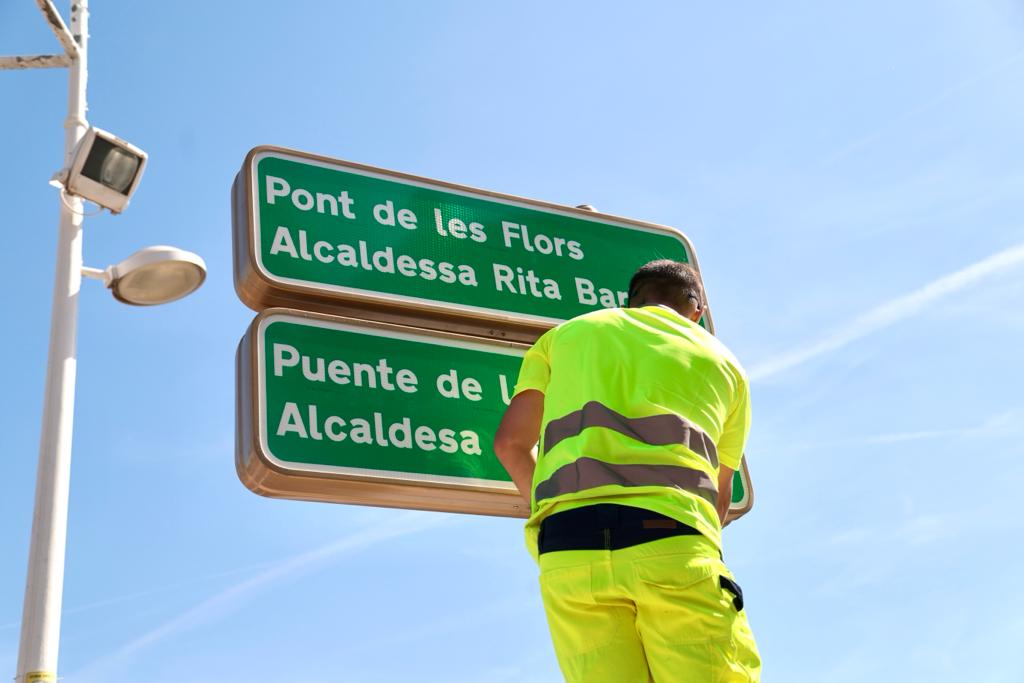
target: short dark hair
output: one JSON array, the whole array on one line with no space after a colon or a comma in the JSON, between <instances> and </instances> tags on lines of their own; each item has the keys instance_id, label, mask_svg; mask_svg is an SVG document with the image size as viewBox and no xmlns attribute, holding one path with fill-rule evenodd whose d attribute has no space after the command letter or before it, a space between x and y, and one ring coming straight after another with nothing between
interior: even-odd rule
<instances>
[{"instance_id":1,"label":"short dark hair","mask_svg":"<svg viewBox=\"0 0 1024 683\"><path fill-rule=\"evenodd\" d=\"M676 302L681 299L690 298L697 304L697 308L703 308L704 304L703 291L699 275L693 267L685 263L667 259L660 259L648 263L640 267L632 277L629 284L629 306L645 305L641 302L651 301L662 303Z\"/></svg>"}]
</instances>

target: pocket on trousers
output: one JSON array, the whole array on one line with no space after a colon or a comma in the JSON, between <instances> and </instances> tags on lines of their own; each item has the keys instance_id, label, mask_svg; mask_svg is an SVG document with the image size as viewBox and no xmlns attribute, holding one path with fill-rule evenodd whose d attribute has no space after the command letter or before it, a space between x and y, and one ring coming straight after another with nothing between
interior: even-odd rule
<instances>
[{"instance_id":1,"label":"pocket on trousers","mask_svg":"<svg viewBox=\"0 0 1024 683\"><path fill-rule=\"evenodd\" d=\"M656 628L668 642L681 644L705 642L712 640L729 640L737 614L732 602L732 595L722 588L718 580L725 573L721 562L714 558L676 558L674 563L672 556L662 556L638 563L635 568L639 586L636 597L638 609L644 612L646 622Z\"/></svg>"},{"instance_id":2,"label":"pocket on trousers","mask_svg":"<svg viewBox=\"0 0 1024 683\"><path fill-rule=\"evenodd\" d=\"M668 589L684 589L698 582L721 574L721 564L718 559L707 557L695 557L691 555L664 555L645 558L634 563L636 575L640 582L650 586Z\"/></svg>"},{"instance_id":3,"label":"pocket on trousers","mask_svg":"<svg viewBox=\"0 0 1024 683\"><path fill-rule=\"evenodd\" d=\"M567 599L579 599L583 596L589 596L591 592L592 570L590 563L571 566L554 568L540 573L539 580L542 596L545 600L552 599L556 601L561 601Z\"/></svg>"}]
</instances>

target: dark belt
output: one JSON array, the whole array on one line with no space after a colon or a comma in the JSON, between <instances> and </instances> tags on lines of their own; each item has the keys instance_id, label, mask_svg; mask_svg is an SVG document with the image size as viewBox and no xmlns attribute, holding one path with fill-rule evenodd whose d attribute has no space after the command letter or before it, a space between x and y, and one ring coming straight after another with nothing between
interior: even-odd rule
<instances>
[{"instance_id":1,"label":"dark belt","mask_svg":"<svg viewBox=\"0 0 1024 683\"><path fill-rule=\"evenodd\" d=\"M569 550L591 550L595 549L616 550L672 536L687 535L701 535L697 529L661 514L640 508L616 504L595 504L553 514L542 521L539 532L538 547L539 553Z\"/></svg>"}]
</instances>

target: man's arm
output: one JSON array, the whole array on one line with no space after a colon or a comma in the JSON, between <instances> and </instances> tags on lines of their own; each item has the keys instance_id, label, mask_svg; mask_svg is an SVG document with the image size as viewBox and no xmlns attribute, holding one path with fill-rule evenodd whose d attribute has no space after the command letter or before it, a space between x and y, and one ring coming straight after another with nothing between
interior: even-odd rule
<instances>
[{"instance_id":1,"label":"man's arm","mask_svg":"<svg viewBox=\"0 0 1024 683\"><path fill-rule=\"evenodd\" d=\"M534 449L539 440L544 404L544 395L541 391L530 389L521 392L513 398L502 419L494 439L494 450L499 460L509 474L523 498L530 503L533 476L536 463Z\"/></svg>"},{"instance_id":2,"label":"man's arm","mask_svg":"<svg viewBox=\"0 0 1024 683\"><path fill-rule=\"evenodd\" d=\"M735 471L742 466L743 451L749 434L751 415L751 407L748 381L745 374L738 367L736 371L737 391L731 410L724 423L721 437L717 445L719 458L718 495L716 507L722 526L726 524L726 519L732 498L732 488Z\"/></svg>"},{"instance_id":3,"label":"man's arm","mask_svg":"<svg viewBox=\"0 0 1024 683\"><path fill-rule=\"evenodd\" d=\"M718 496L716 502L716 508L722 527L726 525L726 517L728 513L732 498L732 491L733 479L735 470L720 464L718 478Z\"/></svg>"}]
</instances>

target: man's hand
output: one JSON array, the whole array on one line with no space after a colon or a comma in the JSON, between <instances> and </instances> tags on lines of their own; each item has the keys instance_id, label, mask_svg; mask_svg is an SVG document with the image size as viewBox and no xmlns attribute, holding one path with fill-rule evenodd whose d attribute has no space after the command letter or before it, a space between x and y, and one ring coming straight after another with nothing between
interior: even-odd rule
<instances>
[{"instance_id":1,"label":"man's hand","mask_svg":"<svg viewBox=\"0 0 1024 683\"><path fill-rule=\"evenodd\" d=\"M728 513L732 498L732 493L733 479L735 470L729 468L720 464L718 478L718 495L716 503L716 508L722 527L726 526L726 517Z\"/></svg>"},{"instance_id":2,"label":"man's hand","mask_svg":"<svg viewBox=\"0 0 1024 683\"><path fill-rule=\"evenodd\" d=\"M499 460L509 474L523 498L529 503L531 499L532 480L536 464L534 449L539 440L544 406L544 394L536 390L525 390L513 398L503 417L496 434L494 442L494 450Z\"/></svg>"}]
</instances>

